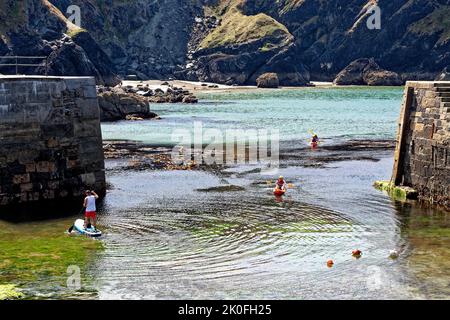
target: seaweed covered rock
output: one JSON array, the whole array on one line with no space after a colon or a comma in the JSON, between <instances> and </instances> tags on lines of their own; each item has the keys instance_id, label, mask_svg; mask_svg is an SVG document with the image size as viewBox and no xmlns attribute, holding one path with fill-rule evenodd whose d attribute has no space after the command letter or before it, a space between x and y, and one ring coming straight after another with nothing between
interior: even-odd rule
<instances>
[{"instance_id":1,"label":"seaweed covered rock","mask_svg":"<svg viewBox=\"0 0 450 320\"><path fill-rule=\"evenodd\" d=\"M265 73L258 77L256 81L258 87L261 88L278 88L279 86L279 79L276 73Z\"/></svg>"}]
</instances>

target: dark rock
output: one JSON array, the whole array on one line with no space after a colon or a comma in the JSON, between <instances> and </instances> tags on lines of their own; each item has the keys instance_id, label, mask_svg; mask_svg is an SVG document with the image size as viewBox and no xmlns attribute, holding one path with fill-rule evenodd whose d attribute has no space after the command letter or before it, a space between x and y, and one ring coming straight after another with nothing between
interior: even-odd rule
<instances>
[{"instance_id":1,"label":"dark rock","mask_svg":"<svg viewBox=\"0 0 450 320\"><path fill-rule=\"evenodd\" d=\"M198 99L195 96L191 95L187 95L183 97L182 102L185 103L198 103Z\"/></svg>"},{"instance_id":2,"label":"dark rock","mask_svg":"<svg viewBox=\"0 0 450 320\"><path fill-rule=\"evenodd\" d=\"M127 116L132 116L135 118L141 118L146 119L158 116L150 111L148 98L146 98L134 93L127 92L122 88L116 87L108 91L98 92L98 99L101 117L101 121L113 121L126 119Z\"/></svg>"},{"instance_id":3,"label":"dark rock","mask_svg":"<svg viewBox=\"0 0 450 320\"><path fill-rule=\"evenodd\" d=\"M91 36L88 32L80 32L72 37L73 41L82 48L85 52L88 58L95 67L98 74L98 82L105 84L107 86L114 86L120 83L120 79L115 73L115 68L109 58L105 53L99 46Z\"/></svg>"},{"instance_id":4,"label":"dark rock","mask_svg":"<svg viewBox=\"0 0 450 320\"><path fill-rule=\"evenodd\" d=\"M364 78L363 78L365 83L370 86L400 86L404 84L404 82L397 73L391 71L381 70L375 70L364 73Z\"/></svg>"},{"instance_id":5,"label":"dark rock","mask_svg":"<svg viewBox=\"0 0 450 320\"><path fill-rule=\"evenodd\" d=\"M149 90L143 94L144 97L148 97L153 96L153 91L151 90Z\"/></svg>"},{"instance_id":6,"label":"dark rock","mask_svg":"<svg viewBox=\"0 0 450 320\"><path fill-rule=\"evenodd\" d=\"M257 78L256 83L257 81L257 86L260 88L278 88L279 86L279 81L278 77L276 73L265 73Z\"/></svg>"},{"instance_id":7,"label":"dark rock","mask_svg":"<svg viewBox=\"0 0 450 320\"><path fill-rule=\"evenodd\" d=\"M339 73L334 81L334 84L339 85L369 85L380 86L384 85L389 86L403 85L403 82L399 75L393 72L381 69L374 59L368 59L364 58L353 61L350 65L345 68Z\"/></svg>"}]
</instances>

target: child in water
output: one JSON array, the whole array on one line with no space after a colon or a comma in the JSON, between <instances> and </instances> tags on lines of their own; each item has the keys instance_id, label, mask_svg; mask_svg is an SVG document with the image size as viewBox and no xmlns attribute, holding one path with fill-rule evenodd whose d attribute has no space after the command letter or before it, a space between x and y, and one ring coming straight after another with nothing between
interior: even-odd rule
<instances>
[{"instance_id":1,"label":"child in water","mask_svg":"<svg viewBox=\"0 0 450 320\"><path fill-rule=\"evenodd\" d=\"M314 134L311 140L311 145L313 148L317 148L320 140L317 134Z\"/></svg>"}]
</instances>

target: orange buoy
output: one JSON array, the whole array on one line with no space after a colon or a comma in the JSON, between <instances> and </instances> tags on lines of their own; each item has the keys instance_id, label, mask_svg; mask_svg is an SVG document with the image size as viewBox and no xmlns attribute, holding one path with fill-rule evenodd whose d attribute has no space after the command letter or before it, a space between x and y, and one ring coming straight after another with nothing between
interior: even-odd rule
<instances>
[{"instance_id":1,"label":"orange buoy","mask_svg":"<svg viewBox=\"0 0 450 320\"><path fill-rule=\"evenodd\" d=\"M353 250L352 253L353 257L354 257L358 258L362 256L362 251L361 251L357 249L358 250Z\"/></svg>"},{"instance_id":2,"label":"orange buoy","mask_svg":"<svg viewBox=\"0 0 450 320\"><path fill-rule=\"evenodd\" d=\"M334 261L330 259L330 260L327 261L327 265L329 268L333 267L334 263Z\"/></svg>"}]
</instances>

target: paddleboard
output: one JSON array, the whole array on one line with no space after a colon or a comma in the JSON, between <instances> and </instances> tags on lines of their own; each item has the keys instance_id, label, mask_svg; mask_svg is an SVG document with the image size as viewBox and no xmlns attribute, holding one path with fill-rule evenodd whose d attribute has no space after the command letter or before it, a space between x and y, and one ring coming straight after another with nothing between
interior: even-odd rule
<instances>
[{"instance_id":1,"label":"paddleboard","mask_svg":"<svg viewBox=\"0 0 450 320\"><path fill-rule=\"evenodd\" d=\"M77 220L76 220L74 225L74 229L81 234L83 234L87 235L91 237L98 237L102 236L102 232L100 230L92 228L85 229L84 225L84 221L85 220L79 219Z\"/></svg>"}]
</instances>

